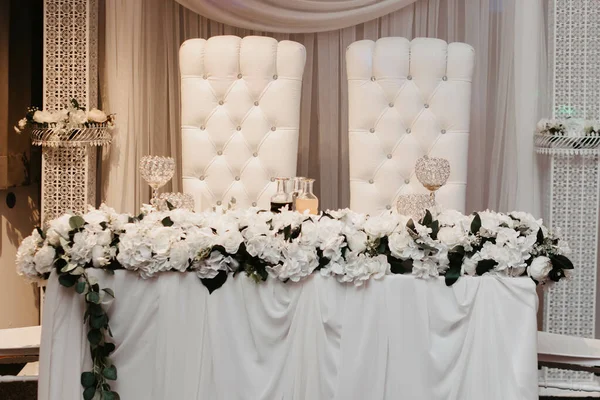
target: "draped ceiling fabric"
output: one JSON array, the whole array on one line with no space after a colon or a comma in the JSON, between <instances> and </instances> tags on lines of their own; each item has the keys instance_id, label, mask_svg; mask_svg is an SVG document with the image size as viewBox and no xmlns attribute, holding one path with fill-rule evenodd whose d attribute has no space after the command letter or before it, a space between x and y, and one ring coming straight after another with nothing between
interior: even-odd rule
<instances>
[{"instance_id":1,"label":"draped ceiling fabric","mask_svg":"<svg viewBox=\"0 0 600 400\"><path fill-rule=\"evenodd\" d=\"M269 32L294 33L310 33L328 31L350 27L394 12L416 1L417 0L290 0L175 0L179 3L198 14L222 23L246 29Z\"/></svg>"},{"instance_id":2,"label":"draped ceiling fabric","mask_svg":"<svg viewBox=\"0 0 600 400\"><path fill-rule=\"evenodd\" d=\"M545 44L543 16L543 0L524 1L514 0L388 0L384 1L354 0L340 1L232 0L228 1L178 0L194 10L185 7L174 0L105 0L105 43L101 57L104 72L101 78L103 107L117 114L117 126L113 143L104 158L102 199L120 211L136 212L142 202L148 202L150 191L137 172L138 159L145 154L170 155L180 159L181 149L178 49L181 43L190 38L207 38L217 35L268 35L280 40L287 39L302 43L307 48L307 62L303 80L298 162L298 175L316 178L315 190L323 209L347 207L349 203L348 143L348 102L345 53L347 46L357 40L391 36L440 38L449 42L458 41L466 42L475 48L476 64L473 82L466 212L490 208L500 211L524 210L539 215L532 135L537 120L546 113L539 100L545 96ZM181 190L180 165L175 180L165 190ZM297 33L265 33L267 28ZM353 24L347 28L317 32ZM234 27L216 21L239 24Z\"/></svg>"}]
</instances>

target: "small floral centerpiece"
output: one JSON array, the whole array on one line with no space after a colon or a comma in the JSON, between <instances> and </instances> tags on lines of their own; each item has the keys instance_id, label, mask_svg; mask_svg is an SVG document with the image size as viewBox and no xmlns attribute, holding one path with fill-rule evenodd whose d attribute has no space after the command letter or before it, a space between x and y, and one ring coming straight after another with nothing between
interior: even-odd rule
<instances>
[{"instance_id":1,"label":"small floral centerpiece","mask_svg":"<svg viewBox=\"0 0 600 400\"><path fill-rule=\"evenodd\" d=\"M81 107L76 99L72 99L70 104L67 108L53 112L41 110L36 107L30 107L25 117L21 119L14 128L16 132L20 133L30 127L33 145L50 146L54 147L58 146L81 145L87 144L92 145L102 145L110 143L110 136L109 131L114 128L114 114L109 114L95 108L88 111Z\"/></svg>"},{"instance_id":2,"label":"small floral centerpiece","mask_svg":"<svg viewBox=\"0 0 600 400\"><path fill-rule=\"evenodd\" d=\"M555 148L583 150L590 149L594 149L600 146L600 121L592 121L575 118L567 118L562 120L554 119L541 119L538 123L536 129L535 141L538 148Z\"/></svg>"}]
</instances>

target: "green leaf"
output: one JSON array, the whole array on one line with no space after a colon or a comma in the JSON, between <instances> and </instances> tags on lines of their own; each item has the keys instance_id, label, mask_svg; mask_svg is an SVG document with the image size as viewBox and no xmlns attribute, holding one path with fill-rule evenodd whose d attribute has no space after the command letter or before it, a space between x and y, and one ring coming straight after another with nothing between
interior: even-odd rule
<instances>
[{"instance_id":1,"label":"green leaf","mask_svg":"<svg viewBox=\"0 0 600 400\"><path fill-rule=\"evenodd\" d=\"M536 242L538 245L542 245L544 241L544 237L543 232L541 228L539 228L537 233L537 237Z\"/></svg>"},{"instance_id":2,"label":"green leaf","mask_svg":"<svg viewBox=\"0 0 600 400\"><path fill-rule=\"evenodd\" d=\"M200 279L203 285L208 289L210 295L214 291L219 288L226 282L227 278L227 273L224 271L220 270L216 276L214 278L210 279L206 278L202 279Z\"/></svg>"},{"instance_id":3,"label":"green leaf","mask_svg":"<svg viewBox=\"0 0 600 400\"><path fill-rule=\"evenodd\" d=\"M46 238L46 236L44 232L40 227L36 227L36 229L41 238L44 239Z\"/></svg>"},{"instance_id":4,"label":"green leaf","mask_svg":"<svg viewBox=\"0 0 600 400\"><path fill-rule=\"evenodd\" d=\"M77 215L75 216L70 217L69 222L70 227L74 230L82 228L85 224L85 219L84 221L83 217Z\"/></svg>"},{"instance_id":5,"label":"green leaf","mask_svg":"<svg viewBox=\"0 0 600 400\"><path fill-rule=\"evenodd\" d=\"M91 302L89 303L99 304L100 302L100 297L99 293L92 291L86 295L86 301Z\"/></svg>"},{"instance_id":6,"label":"green leaf","mask_svg":"<svg viewBox=\"0 0 600 400\"><path fill-rule=\"evenodd\" d=\"M76 292L80 294L84 293L87 287L87 283L84 281L80 281L79 283L78 281L75 287Z\"/></svg>"},{"instance_id":7,"label":"green leaf","mask_svg":"<svg viewBox=\"0 0 600 400\"><path fill-rule=\"evenodd\" d=\"M455 246L448 254L449 263L449 267L445 275L445 282L447 286L452 286L460 277L464 255L464 246Z\"/></svg>"},{"instance_id":8,"label":"green leaf","mask_svg":"<svg viewBox=\"0 0 600 400\"><path fill-rule=\"evenodd\" d=\"M96 378L93 372L83 372L81 375L81 383L84 388L86 388L95 387L96 383Z\"/></svg>"},{"instance_id":9,"label":"green leaf","mask_svg":"<svg viewBox=\"0 0 600 400\"><path fill-rule=\"evenodd\" d=\"M172 226L174 224L170 217L166 217L161 221L163 226L168 227Z\"/></svg>"},{"instance_id":10,"label":"green leaf","mask_svg":"<svg viewBox=\"0 0 600 400\"><path fill-rule=\"evenodd\" d=\"M461 265L456 263L454 264L451 263L445 275L445 282L447 286L451 286L460 278L461 266Z\"/></svg>"},{"instance_id":11,"label":"green leaf","mask_svg":"<svg viewBox=\"0 0 600 400\"><path fill-rule=\"evenodd\" d=\"M110 366L103 369L102 374L106 379L111 380L116 380L117 378L117 370L115 366L113 365Z\"/></svg>"},{"instance_id":12,"label":"green leaf","mask_svg":"<svg viewBox=\"0 0 600 400\"><path fill-rule=\"evenodd\" d=\"M72 98L70 102L71 102L72 107L76 109L80 109L80 106L78 102L75 98Z\"/></svg>"},{"instance_id":13,"label":"green leaf","mask_svg":"<svg viewBox=\"0 0 600 400\"><path fill-rule=\"evenodd\" d=\"M76 268L77 268L77 264L73 263L68 263L67 265L62 268L61 268L60 272L63 273L68 273L72 271Z\"/></svg>"},{"instance_id":14,"label":"green leaf","mask_svg":"<svg viewBox=\"0 0 600 400\"><path fill-rule=\"evenodd\" d=\"M85 272L84 268L83 268L79 266L70 272L71 275L78 276L83 275Z\"/></svg>"},{"instance_id":15,"label":"green leaf","mask_svg":"<svg viewBox=\"0 0 600 400\"><path fill-rule=\"evenodd\" d=\"M108 288L101 289L103 290L103 291L113 298L115 298L115 295L112 289Z\"/></svg>"},{"instance_id":16,"label":"green leaf","mask_svg":"<svg viewBox=\"0 0 600 400\"><path fill-rule=\"evenodd\" d=\"M78 277L66 274L64 275L60 275L59 278L59 282L62 286L69 287L70 287L74 286L78 279Z\"/></svg>"},{"instance_id":17,"label":"green leaf","mask_svg":"<svg viewBox=\"0 0 600 400\"><path fill-rule=\"evenodd\" d=\"M562 255L554 255L550 257L552 264L554 268L567 269L574 269L574 266L572 262L566 257Z\"/></svg>"},{"instance_id":18,"label":"green leaf","mask_svg":"<svg viewBox=\"0 0 600 400\"><path fill-rule=\"evenodd\" d=\"M96 392L96 388L94 387L89 387L84 390L83 395L84 400L92 400L94 397Z\"/></svg>"},{"instance_id":19,"label":"green leaf","mask_svg":"<svg viewBox=\"0 0 600 400\"><path fill-rule=\"evenodd\" d=\"M437 235L440 229L438 220L436 220L432 222L429 227L432 229L430 236L432 239L437 240Z\"/></svg>"},{"instance_id":20,"label":"green leaf","mask_svg":"<svg viewBox=\"0 0 600 400\"><path fill-rule=\"evenodd\" d=\"M111 391L103 391L102 394L102 400L120 400L120 398L117 392Z\"/></svg>"},{"instance_id":21,"label":"green leaf","mask_svg":"<svg viewBox=\"0 0 600 400\"><path fill-rule=\"evenodd\" d=\"M422 225L429 227L429 226L433 221L433 217L430 211L428 210L427 209L425 215L423 218L421 222L421 226Z\"/></svg>"},{"instance_id":22,"label":"green leaf","mask_svg":"<svg viewBox=\"0 0 600 400\"><path fill-rule=\"evenodd\" d=\"M100 329L104 327L108 322L108 318L106 314L101 314L103 315L96 316L92 316L90 320L90 326L95 329Z\"/></svg>"},{"instance_id":23,"label":"green leaf","mask_svg":"<svg viewBox=\"0 0 600 400\"><path fill-rule=\"evenodd\" d=\"M115 349L117 347L113 344L115 343L106 342L102 348L102 352L104 356L104 357L108 357Z\"/></svg>"},{"instance_id":24,"label":"green leaf","mask_svg":"<svg viewBox=\"0 0 600 400\"><path fill-rule=\"evenodd\" d=\"M96 346L100 343L103 337L102 333L100 330L96 329L92 329L88 332L87 336L88 340L89 341L91 345Z\"/></svg>"},{"instance_id":25,"label":"green leaf","mask_svg":"<svg viewBox=\"0 0 600 400\"><path fill-rule=\"evenodd\" d=\"M478 234L480 229L481 229L482 223L481 218L478 213L475 213L475 215L470 227L471 233L476 234Z\"/></svg>"},{"instance_id":26,"label":"green leaf","mask_svg":"<svg viewBox=\"0 0 600 400\"><path fill-rule=\"evenodd\" d=\"M166 204L168 208L169 211L176 209L175 208L170 201L166 200Z\"/></svg>"},{"instance_id":27,"label":"green leaf","mask_svg":"<svg viewBox=\"0 0 600 400\"><path fill-rule=\"evenodd\" d=\"M478 262L476 269L476 274L478 275L482 275L487 272L491 271L498 264L495 260L487 259L486 260L482 260Z\"/></svg>"}]
</instances>

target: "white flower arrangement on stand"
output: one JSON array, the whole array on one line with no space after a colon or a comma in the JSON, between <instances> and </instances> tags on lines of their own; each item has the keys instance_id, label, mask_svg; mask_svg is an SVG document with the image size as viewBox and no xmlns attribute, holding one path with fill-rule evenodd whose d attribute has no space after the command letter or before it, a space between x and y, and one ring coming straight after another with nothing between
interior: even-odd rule
<instances>
[{"instance_id":1,"label":"white flower arrangement on stand","mask_svg":"<svg viewBox=\"0 0 600 400\"><path fill-rule=\"evenodd\" d=\"M595 149L600 146L600 121L592 121L575 118L567 118L562 120L552 119L543 119L539 121L536 127L535 142L538 152L545 153L544 149L556 149L573 150L577 153L582 153L586 151Z\"/></svg>"},{"instance_id":2,"label":"white flower arrangement on stand","mask_svg":"<svg viewBox=\"0 0 600 400\"><path fill-rule=\"evenodd\" d=\"M63 146L89 144L102 145L110 143L110 136L108 132L114 128L114 115L94 108L88 111L79 106L78 102L73 98L69 107L55 112L40 110L36 107L30 107L26 115L14 128L18 134L30 126L33 144L45 146Z\"/></svg>"}]
</instances>

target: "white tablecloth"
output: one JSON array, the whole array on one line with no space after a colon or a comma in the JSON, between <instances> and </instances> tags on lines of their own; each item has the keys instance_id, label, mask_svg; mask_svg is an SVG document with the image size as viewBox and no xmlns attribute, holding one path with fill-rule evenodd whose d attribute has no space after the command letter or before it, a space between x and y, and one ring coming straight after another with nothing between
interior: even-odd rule
<instances>
[{"instance_id":1,"label":"white tablecloth","mask_svg":"<svg viewBox=\"0 0 600 400\"><path fill-rule=\"evenodd\" d=\"M453 287L446 287L443 279L421 280L409 276L393 275L359 288L316 275L299 284L283 283L272 280L259 284L242 275L229 279L224 286L210 295L194 274L166 273L152 280L142 280L133 273L118 270L114 276L95 270L102 287L113 287L117 298L109 307L110 322L117 348L113 356L119 375L114 387L123 400L377 400L537 400L536 321L537 300L534 283L528 278L498 278L490 276L460 279ZM80 373L91 366L85 327L82 322L84 310L81 296L59 285L54 276L49 283L45 307L40 366L39 400L81 400Z\"/></svg>"}]
</instances>

